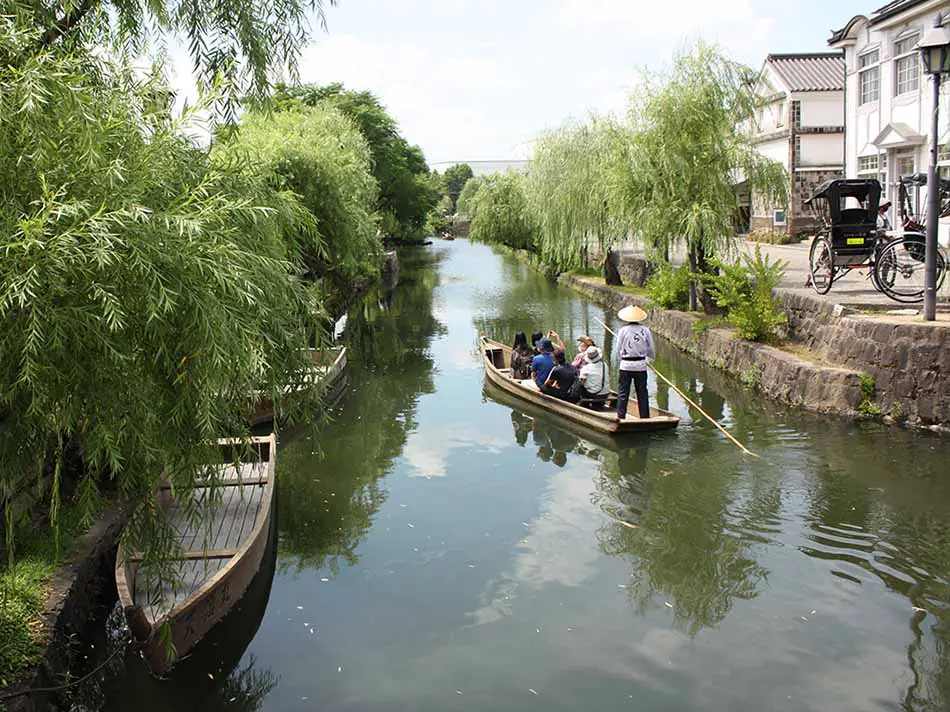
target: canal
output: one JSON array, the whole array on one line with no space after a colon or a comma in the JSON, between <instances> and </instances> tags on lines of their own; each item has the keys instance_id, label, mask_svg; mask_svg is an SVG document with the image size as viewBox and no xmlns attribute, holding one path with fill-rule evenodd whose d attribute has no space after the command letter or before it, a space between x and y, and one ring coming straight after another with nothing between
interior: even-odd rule
<instances>
[{"instance_id":1,"label":"canal","mask_svg":"<svg viewBox=\"0 0 950 712\"><path fill-rule=\"evenodd\" d=\"M314 430L281 433L276 553L238 613L167 682L157 683L132 664L104 685L106 710L307 710L387 712L566 710L947 710L950 704L950 442L925 434L808 415L763 402L750 386L711 370L660 343L657 366L761 457L744 456L675 394L650 384L654 397L684 418L680 429L611 446L524 414L485 389L476 335L483 332L510 342L515 331L556 329L569 345L581 332L610 347L596 318L616 319L585 299L544 279L511 257L460 240L404 253L397 289L367 298L348 320L349 387L329 422Z\"/></svg>"}]
</instances>

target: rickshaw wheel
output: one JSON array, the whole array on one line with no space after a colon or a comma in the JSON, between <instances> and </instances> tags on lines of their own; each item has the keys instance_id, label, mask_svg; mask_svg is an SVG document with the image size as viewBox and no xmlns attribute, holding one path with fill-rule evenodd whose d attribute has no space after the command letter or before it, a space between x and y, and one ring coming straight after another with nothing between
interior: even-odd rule
<instances>
[{"instance_id":1,"label":"rickshaw wheel","mask_svg":"<svg viewBox=\"0 0 950 712\"><path fill-rule=\"evenodd\" d=\"M829 239L822 234L813 239L809 255L809 266L811 277L811 285L818 294L827 294L832 285L835 271L833 251Z\"/></svg>"},{"instance_id":2,"label":"rickshaw wheel","mask_svg":"<svg viewBox=\"0 0 950 712\"><path fill-rule=\"evenodd\" d=\"M917 303L923 300L925 279L925 264L919 260L915 250L919 250L919 239L915 238L903 238L890 242L880 253L874 267L874 280L889 298L902 303ZM946 259L942 251L938 249L936 265L936 286L938 291L942 285L947 267Z\"/></svg>"}]
</instances>

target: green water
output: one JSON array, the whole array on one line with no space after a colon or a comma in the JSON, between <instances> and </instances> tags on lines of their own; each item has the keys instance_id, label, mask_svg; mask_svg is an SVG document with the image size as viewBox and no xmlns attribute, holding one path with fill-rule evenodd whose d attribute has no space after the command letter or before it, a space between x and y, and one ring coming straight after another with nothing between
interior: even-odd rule
<instances>
[{"instance_id":1,"label":"green water","mask_svg":"<svg viewBox=\"0 0 950 712\"><path fill-rule=\"evenodd\" d=\"M486 394L476 335L483 332L510 341L515 330L556 329L567 340L585 332L604 345L603 310L485 247L458 241L402 254L401 281L393 293L368 299L349 321L350 387L329 425L316 432L283 432L278 453L279 488L276 575L248 603L211 655L196 656L183 676L158 686L123 679L110 697L109 709L332 710L367 712L470 710L931 710L950 709L950 440L793 412L761 400L755 392L659 343L659 367L761 457L745 457L708 423L694 417L676 394L649 384L654 397L684 418L678 431L632 439L613 449L527 416ZM242 658L215 666L223 651Z\"/></svg>"}]
</instances>

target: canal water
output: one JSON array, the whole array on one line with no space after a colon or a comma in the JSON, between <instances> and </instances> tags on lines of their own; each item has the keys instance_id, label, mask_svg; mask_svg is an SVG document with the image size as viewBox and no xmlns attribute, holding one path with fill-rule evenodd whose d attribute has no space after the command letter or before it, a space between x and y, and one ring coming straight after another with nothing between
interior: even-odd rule
<instances>
[{"instance_id":1,"label":"canal water","mask_svg":"<svg viewBox=\"0 0 950 712\"><path fill-rule=\"evenodd\" d=\"M132 667L106 686L107 710L313 710L367 712L618 710L947 710L950 696L950 442L925 434L812 416L762 401L753 388L698 364L660 341L658 367L761 457L743 455L678 397L650 380L653 396L684 418L677 432L644 436L616 445L562 429L556 421L531 417L485 388L477 338L481 332L510 342L515 331L556 329L569 345L582 332L611 347L596 318L615 319L581 297L547 281L511 257L459 240L401 254L400 282L393 292L369 297L349 318L350 386L328 425L281 434L276 555L237 614L167 682L158 683Z\"/></svg>"}]
</instances>

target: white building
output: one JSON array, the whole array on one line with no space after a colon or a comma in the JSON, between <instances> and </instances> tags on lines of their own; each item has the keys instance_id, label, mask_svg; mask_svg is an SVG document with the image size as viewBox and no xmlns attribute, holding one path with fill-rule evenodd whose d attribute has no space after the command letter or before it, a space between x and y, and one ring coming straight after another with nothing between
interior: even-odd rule
<instances>
[{"instance_id":1,"label":"white building","mask_svg":"<svg viewBox=\"0 0 950 712\"><path fill-rule=\"evenodd\" d=\"M866 16L859 14L831 36L829 46L844 50L847 70L846 107L845 171L848 177L877 177L885 188L885 195L893 204L890 217L894 226L899 225L899 177L917 172L927 172L930 160L928 148L933 106L931 79L922 73L917 45L926 30L932 27L941 13L950 22L950 3L945 0L895 0ZM939 167L941 175L950 178L950 108L947 89L949 82L945 79L941 91L938 139L941 145ZM945 244L947 227L941 220L941 239ZM926 204L922 194L921 209Z\"/></svg>"},{"instance_id":2,"label":"white building","mask_svg":"<svg viewBox=\"0 0 950 712\"><path fill-rule=\"evenodd\" d=\"M815 218L811 210L801 205L823 181L844 175L844 99L845 67L842 52L799 54L769 54L764 63L756 87L756 95L760 97L754 140L759 153L782 164L789 174L789 205L773 205L751 195L751 229L757 231L778 231L796 234L810 232L815 225Z\"/></svg>"}]
</instances>

